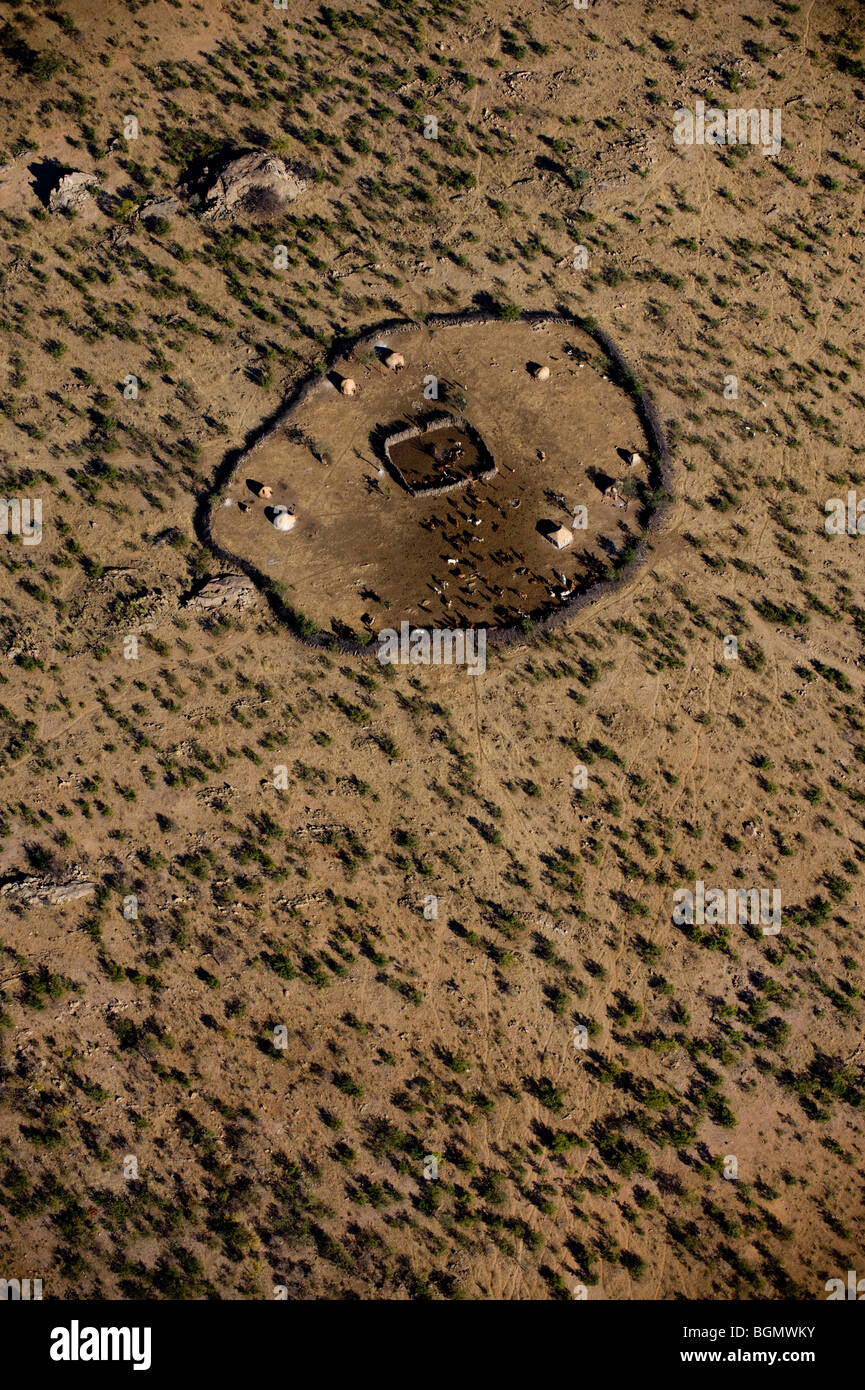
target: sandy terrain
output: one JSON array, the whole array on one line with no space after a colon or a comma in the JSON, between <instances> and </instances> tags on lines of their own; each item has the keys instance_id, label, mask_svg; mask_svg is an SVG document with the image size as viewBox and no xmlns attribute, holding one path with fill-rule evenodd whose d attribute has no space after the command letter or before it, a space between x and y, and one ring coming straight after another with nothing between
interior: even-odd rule
<instances>
[{"instance_id":1,"label":"sandy terrain","mask_svg":"<svg viewBox=\"0 0 865 1390\"><path fill-rule=\"evenodd\" d=\"M827 502L865 487L861 236L865 190L864 73L855 11L832 1L680 4L384 4L90 3L67 0L62 10L7 6L0 144L0 497L42 503L42 541L0 533L0 1277L42 1277L46 1298L319 1299L542 1299L823 1299L826 1278L865 1268L862 1244L865 759L862 536L825 532ZM436 590L469 522L462 494L422 504L379 477L369 432L415 411L425 367L465 386L467 413L501 466L477 504L530 574L460 560L459 618L492 620L557 568L581 583L638 518L606 507L589 470L619 475L617 449L641 444L631 398L589 366L579 371L554 331L527 335L512 313L562 309L594 320L622 349L657 406L673 452L675 501L637 578L547 638L492 652L484 670L391 667L295 641L255 587L223 608L188 601L228 566L207 545L206 515L222 481L235 505L218 513L219 537L266 570L320 629L443 611ZM322 383L302 422L330 463L277 435L234 482L232 467L300 386L347 342L397 317L421 324L399 377L356 362L357 398ZM203 161L250 148L314 166L310 188L283 212L205 221L187 192ZM674 112L702 101L782 112L783 150L673 143ZM779 890L782 928L674 920L675 893L695 886ZM589 508L585 539L559 556L535 532L549 489ZM77 213L48 212L56 164L100 178L99 193ZM269 527L247 475L298 509L296 534ZM480 308L500 322L425 338L428 315ZM58 885L85 883L89 894L57 904ZM542 385L524 369L535 358L554 369ZM172 212L143 212L153 198L176 198Z\"/></svg>"}]
</instances>

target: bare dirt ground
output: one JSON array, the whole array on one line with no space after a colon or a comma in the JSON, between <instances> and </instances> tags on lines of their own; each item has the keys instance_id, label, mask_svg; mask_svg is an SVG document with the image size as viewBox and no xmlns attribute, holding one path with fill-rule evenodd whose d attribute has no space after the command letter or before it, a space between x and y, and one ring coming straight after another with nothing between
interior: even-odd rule
<instances>
[{"instance_id":1,"label":"bare dirt ground","mask_svg":"<svg viewBox=\"0 0 865 1390\"><path fill-rule=\"evenodd\" d=\"M493 1299L823 1299L826 1279L862 1269L864 741L862 536L825 532L826 505L865 481L861 237L865 188L864 71L855 11L827 0L700 5L402 4L90 3L58 8L6 6L0 38L5 81L0 119L0 497L42 501L42 542L0 533L0 1277L42 1277L45 1298L256 1298ZM333 451L329 466L278 438L253 457L277 500L298 505L298 535L274 532L241 478L217 525L275 572L321 628L418 610L460 543L463 501L387 497L365 438L415 408L421 359L466 386L470 416L502 464L488 494L503 506L520 472L519 523L488 510L536 574L587 569L619 534L586 469L615 473L616 448L639 445L630 399L547 344L551 381L534 383L514 311L559 308L594 319L624 351L656 402L675 457L675 504L637 579L546 640L492 653L483 677L453 668L394 668L297 643L256 590L245 603L204 610L187 600L225 567L206 545L201 510L246 445L334 347L390 319L431 315L480 308L502 321L430 343L396 380L360 364L357 399L321 387L305 425ZM182 182L206 160L251 147L314 166L310 188L280 214L204 222ZM783 150L673 143L674 112L702 101L782 112ZM675 892L706 886L779 889L782 930L674 920ZM590 531L562 560L533 531L547 488L589 503ZM47 211L56 166L98 175L100 191L76 213ZM59 885L78 875L95 886L89 897L40 906L23 882ZM171 195L178 210L144 217L147 200Z\"/></svg>"},{"instance_id":2,"label":"bare dirt ground","mask_svg":"<svg viewBox=\"0 0 865 1390\"><path fill-rule=\"evenodd\" d=\"M378 628L411 623L496 627L556 607L562 598L598 579L637 536L641 494L648 492L648 462L631 467L619 454L636 452L648 461L649 449L632 400L597 364L598 348L587 335L557 326L497 323L434 329L390 339L409 355L406 368L394 375L373 352L339 361L292 418L251 457L249 468L237 467L230 487L214 508L213 537L222 550L245 558L282 584L291 603L325 630ZM498 470L494 478L439 497L412 497L389 473L378 438L443 409L424 397L424 382L431 376L449 388L491 452ZM571 526L577 507L585 508L584 524L564 551L556 551L537 525ZM634 488L630 504L604 500L604 490L625 474ZM279 506L295 508L298 525L281 535L268 519ZM356 396L342 396L335 382L346 377L358 383ZM255 503L254 483L272 487L272 497ZM548 365L551 379L536 382L531 368Z\"/></svg>"}]
</instances>

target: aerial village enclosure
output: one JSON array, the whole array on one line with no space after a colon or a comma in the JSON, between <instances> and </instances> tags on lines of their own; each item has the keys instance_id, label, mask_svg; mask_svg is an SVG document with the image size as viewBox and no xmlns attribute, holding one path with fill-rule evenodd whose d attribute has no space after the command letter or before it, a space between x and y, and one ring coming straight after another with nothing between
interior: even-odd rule
<instances>
[{"instance_id":1,"label":"aerial village enclosure","mask_svg":"<svg viewBox=\"0 0 865 1390\"><path fill-rule=\"evenodd\" d=\"M375 633L407 623L424 628L486 627L491 634L551 618L612 573L610 567L632 557L652 509L659 441L648 436L637 400L617 380L595 338L565 317L534 315L511 320L470 315L390 327L363 339L305 385L239 461L212 501L209 531L216 553L266 580L311 633L369 642Z\"/></svg>"}]
</instances>

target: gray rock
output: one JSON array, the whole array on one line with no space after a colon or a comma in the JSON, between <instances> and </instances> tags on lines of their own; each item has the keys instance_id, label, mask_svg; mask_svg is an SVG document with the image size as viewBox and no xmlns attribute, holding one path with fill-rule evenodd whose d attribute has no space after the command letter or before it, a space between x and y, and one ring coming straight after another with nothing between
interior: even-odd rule
<instances>
[{"instance_id":1,"label":"gray rock","mask_svg":"<svg viewBox=\"0 0 865 1390\"><path fill-rule=\"evenodd\" d=\"M207 610L227 606L246 607L254 601L257 591L251 581L245 575L227 574L216 577L209 581L194 595L188 600L186 606L197 609Z\"/></svg>"},{"instance_id":2,"label":"gray rock","mask_svg":"<svg viewBox=\"0 0 865 1390\"><path fill-rule=\"evenodd\" d=\"M77 874L62 881L38 876L33 876L7 881L0 885L0 898L27 906L56 906L92 895L97 891L98 884Z\"/></svg>"},{"instance_id":3,"label":"gray rock","mask_svg":"<svg viewBox=\"0 0 865 1390\"><path fill-rule=\"evenodd\" d=\"M62 177L57 186L49 195L49 211L56 212L68 209L81 209L91 197L90 189L99 186L99 180L93 175L80 172L73 172Z\"/></svg>"},{"instance_id":4,"label":"gray rock","mask_svg":"<svg viewBox=\"0 0 865 1390\"><path fill-rule=\"evenodd\" d=\"M136 215L137 219L160 218L172 218L182 211L182 205L178 198L170 196L152 198L143 203L137 211Z\"/></svg>"},{"instance_id":5,"label":"gray rock","mask_svg":"<svg viewBox=\"0 0 865 1390\"><path fill-rule=\"evenodd\" d=\"M279 156L254 152L240 156L226 165L217 175L205 194L202 216L206 219L218 219L239 210L277 215L307 189L310 180L307 171L288 165Z\"/></svg>"}]
</instances>

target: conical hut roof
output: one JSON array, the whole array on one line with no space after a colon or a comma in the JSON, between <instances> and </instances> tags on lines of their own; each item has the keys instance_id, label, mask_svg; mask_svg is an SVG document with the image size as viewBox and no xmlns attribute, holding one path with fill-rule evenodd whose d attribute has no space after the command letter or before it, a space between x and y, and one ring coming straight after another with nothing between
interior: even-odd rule
<instances>
[{"instance_id":1,"label":"conical hut roof","mask_svg":"<svg viewBox=\"0 0 865 1390\"><path fill-rule=\"evenodd\" d=\"M547 539L558 549L562 549L573 542L573 533L568 527L560 526L551 531L547 532Z\"/></svg>"}]
</instances>

